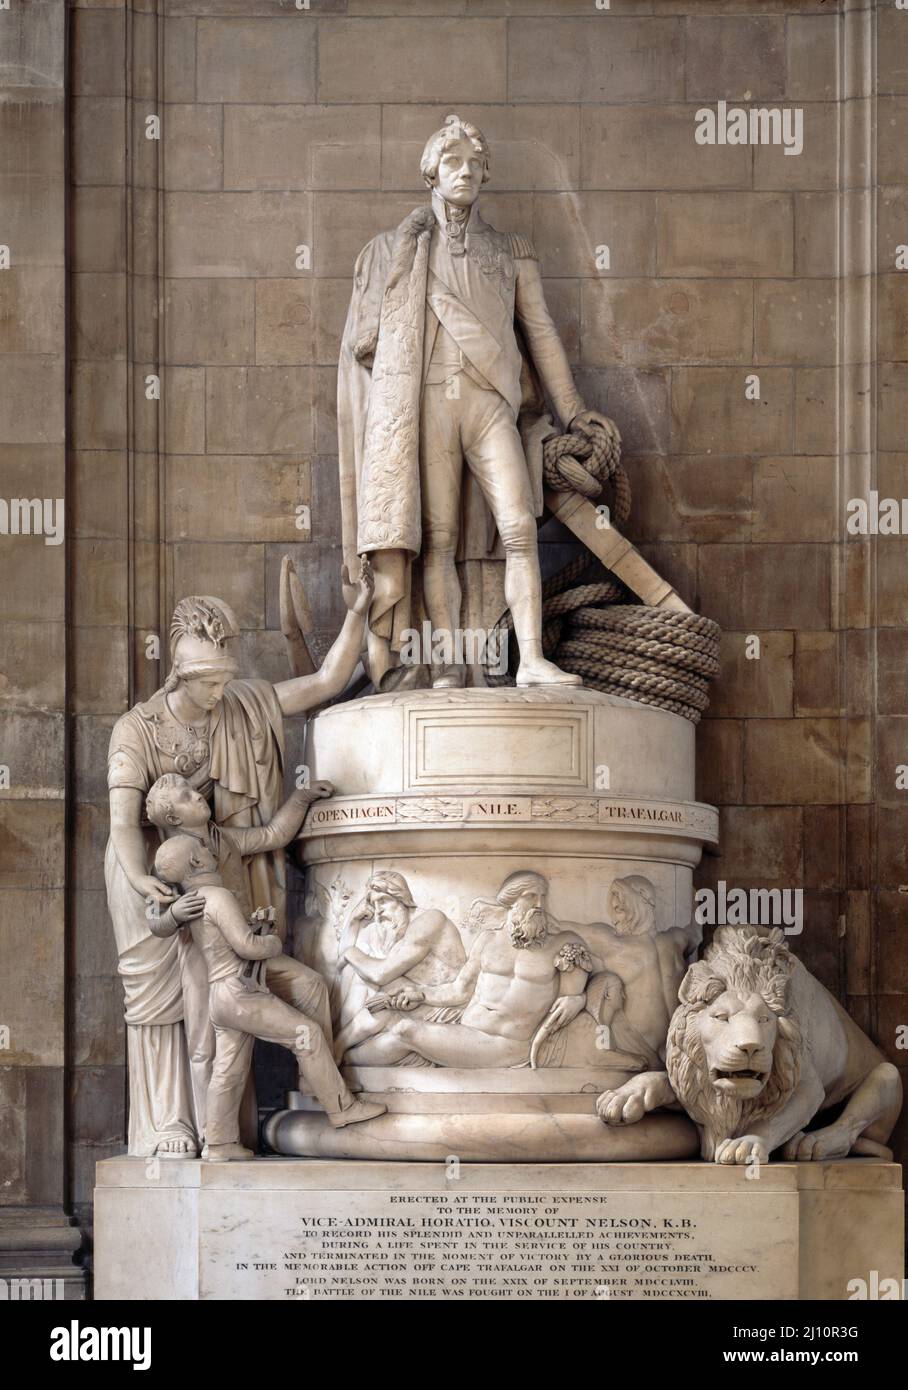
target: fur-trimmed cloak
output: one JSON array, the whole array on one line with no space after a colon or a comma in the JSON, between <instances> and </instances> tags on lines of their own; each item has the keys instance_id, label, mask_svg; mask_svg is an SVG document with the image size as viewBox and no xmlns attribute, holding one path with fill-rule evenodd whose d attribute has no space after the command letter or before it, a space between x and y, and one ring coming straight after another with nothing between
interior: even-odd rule
<instances>
[{"instance_id":1,"label":"fur-trimmed cloak","mask_svg":"<svg viewBox=\"0 0 908 1390\"><path fill-rule=\"evenodd\" d=\"M402 631L417 624L423 617L412 572L421 550L421 509L419 467L419 421L424 372L424 342L430 245L437 218L427 204L411 212L395 231L380 234L367 244L356 261L353 290L341 346L338 386L338 438L344 562L354 573L356 556L367 552L376 573L382 575L383 608L373 605L369 626L399 651ZM515 329L523 357L519 427L524 440L537 517L542 514L542 442L558 430L544 410L544 396ZM503 549L478 485L466 470L458 561L503 559ZM498 232L480 222L481 232L495 239L505 255L534 255L527 239Z\"/></svg>"}]
</instances>

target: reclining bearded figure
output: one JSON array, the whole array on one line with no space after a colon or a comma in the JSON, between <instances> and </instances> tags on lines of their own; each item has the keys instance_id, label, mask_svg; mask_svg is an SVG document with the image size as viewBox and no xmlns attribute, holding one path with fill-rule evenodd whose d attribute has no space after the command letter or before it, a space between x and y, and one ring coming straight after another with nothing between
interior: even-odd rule
<instances>
[{"instance_id":1,"label":"reclining bearded figure","mask_svg":"<svg viewBox=\"0 0 908 1390\"><path fill-rule=\"evenodd\" d=\"M578 934L555 929L543 906L548 885L539 875L528 872L510 875L498 896L506 899L505 921L478 932L464 966L451 982L432 986L405 985L394 994L379 994L369 1001L369 1010L379 1014L388 1011L388 1019L371 1044L373 1057L378 1064L397 1065L411 1052L437 1065L468 1067L510 1067L527 1063L534 1035L545 1019L553 1029L565 1026L584 1008L586 983L593 967L586 945Z\"/></svg>"},{"instance_id":2,"label":"reclining bearded figure","mask_svg":"<svg viewBox=\"0 0 908 1390\"><path fill-rule=\"evenodd\" d=\"M611 1065L638 1071L658 1065L690 942L684 929L657 930L653 884L636 874L613 882L608 901L613 923L560 923L547 909L549 880L532 870L521 870L506 876L494 900L475 899L468 926L476 931L466 958L456 928L441 911L417 909L404 876L383 870L370 879L365 901L353 911L342 946L343 967L338 984L339 1026L335 1055L349 1064L370 1066L427 1065L473 1068Z\"/></svg>"}]
</instances>

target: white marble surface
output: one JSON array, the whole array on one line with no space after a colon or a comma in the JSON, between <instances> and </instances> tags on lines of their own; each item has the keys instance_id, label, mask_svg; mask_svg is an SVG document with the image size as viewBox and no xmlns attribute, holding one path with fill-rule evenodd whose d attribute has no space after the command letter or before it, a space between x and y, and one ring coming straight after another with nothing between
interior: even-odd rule
<instances>
[{"instance_id":1,"label":"white marble surface","mask_svg":"<svg viewBox=\"0 0 908 1390\"><path fill-rule=\"evenodd\" d=\"M597 1160L687 1157L691 1133L678 1116L664 1117L636 1138L596 1133L592 1095L606 1070L627 1076L661 1065L668 1023L684 970L701 938L693 917L692 873L705 843L717 836L716 810L694 801L694 730L689 720L586 689L415 690L354 701L323 711L311 722L306 752L311 774L337 789L310 811L298 841L307 870L306 916L295 925L296 950L331 986L339 1058L372 1074L358 1084L392 1113L354 1133L330 1134L315 1117L289 1112L270 1124L270 1140L281 1153L431 1159L453 1152L475 1161L524 1159ZM591 1098L562 1126L563 1105L527 1104L527 1095L561 1092L560 1072L575 1069ZM474 1105L490 1068L498 1068L496 1090L516 1097L515 1105ZM450 1092L448 1108L439 1100L419 1118L421 1093ZM398 1092L412 1097L405 1116L393 1099ZM395 972L382 963L401 959L410 963Z\"/></svg>"},{"instance_id":2,"label":"white marble surface","mask_svg":"<svg viewBox=\"0 0 908 1390\"><path fill-rule=\"evenodd\" d=\"M693 756L695 729L689 721L673 713L590 690L544 687L526 690L513 688L419 691L369 697L323 709L310 724L309 744L314 776L331 780L343 797L383 797L427 791L524 791L534 795L596 793L693 802L695 797ZM609 767L608 787L597 786L596 767Z\"/></svg>"},{"instance_id":3,"label":"white marble surface","mask_svg":"<svg viewBox=\"0 0 908 1390\"><path fill-rule=\"evenodd\" d=\"M597 1164L652 1159L681 1159L695 1156L698 1150L697 1132L685 1115L662 1112L649 1115L637 1126L616 1128L603 1125L595 1113L595 1098L589 1096L585 1114L548 1106L546 1097L538 1097L537 1107L515 1104L497 1112L477 1113L472 1109L461 1109L457 1098L453 1111L394 1109L365 1125L334 1129L322 1113L292 1109L277 1113L265 1126L265 1141L281 1154L344 1159L380 1158L443 1162L453 1154L462 1162L485 1162L493 1159L511 1163L552 1161ZM382 1091L364 1097L369 1100L395 1101L394 1093Z\"/></svg>"},{"instance_id":4,"label":"white marble surface","mask_svg":"<svg viewBox=\"0 0 908 1390\"><path fill-rule=\"evenodd\" d=\"M554 1299L663 1300L844 1299L854 1278L897 1277L903 1265L900 1168L870 1160L765 1165L755 1180L740 1170L695 1162L594 1165L343 1162L267 1160L213 1167L197 1161L148 1163L117 1158L97 1164L95 1290L99 1299L358 1300Z\"/></svg>"}]
</instances>

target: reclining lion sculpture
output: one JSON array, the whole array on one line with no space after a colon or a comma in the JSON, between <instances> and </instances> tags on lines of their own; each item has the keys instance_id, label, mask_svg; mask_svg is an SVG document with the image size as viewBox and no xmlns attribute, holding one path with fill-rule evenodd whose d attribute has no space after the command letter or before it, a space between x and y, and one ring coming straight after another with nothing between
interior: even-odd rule
<instances>
[{"instance_id":1,"label":"reclining lion sculpture","mask_svg":"<svg viewBox=\"0 0 908 1390\"><path fill-rule=\"evenodd\" d=\"M718 929L702 960L690 966L679 990L680 1001L669 1026L665 1072L644 1072L616 1090L604 1092L597 1101L598 1116L607 1124L630 1124L652 1109L679 1103L700 1129L702 1158L728 1164L768 1161L769 1154L781 1148L784 1160L835 1159L852 1153L892 1160L886 1144L902 1106L900 1075L818 980L791 954L781 929L724 926ZM816 1114L843 1104L839 1116L821 1128L805 1132Z\"/></svg>"}]
</instances>

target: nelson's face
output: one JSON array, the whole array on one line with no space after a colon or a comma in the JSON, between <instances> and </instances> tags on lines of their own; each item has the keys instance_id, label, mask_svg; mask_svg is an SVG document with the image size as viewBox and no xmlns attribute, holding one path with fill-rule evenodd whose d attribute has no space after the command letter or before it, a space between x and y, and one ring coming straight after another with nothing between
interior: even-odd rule
<instances>
[{"instance_id":1,"label":"nelson's face","mask_svg":"<svg viewBox=\"0 0 908 1390\"><path fill-rule=\"evenodd\" d=\"M462 136L447 142L439 161L437 177L435 186L440 194L447 202L460 207L470 206L477 197L482 183L485 166L484 160L468 138Z\"/></svg>"}]
</instances>

